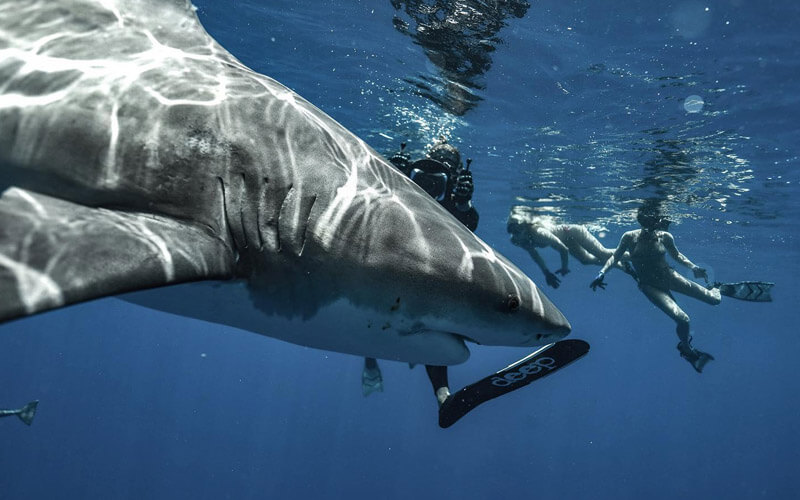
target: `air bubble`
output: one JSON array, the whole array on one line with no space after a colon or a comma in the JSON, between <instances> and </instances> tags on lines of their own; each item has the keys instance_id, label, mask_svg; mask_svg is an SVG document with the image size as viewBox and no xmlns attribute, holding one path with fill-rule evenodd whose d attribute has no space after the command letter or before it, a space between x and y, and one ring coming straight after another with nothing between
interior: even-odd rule
<instances>
[{"instance_id":1,"label":"air bubble","mask_svg":"<svg viewBox=\"0 0 800 500\"><path fill-rule=\"evenodd\" d=\"M691 113L697 113L703 110L704 105L704 101L701 96L695 95L689 95L685 100L683 105L686 112Z\"/></svg>"}]
</instances>

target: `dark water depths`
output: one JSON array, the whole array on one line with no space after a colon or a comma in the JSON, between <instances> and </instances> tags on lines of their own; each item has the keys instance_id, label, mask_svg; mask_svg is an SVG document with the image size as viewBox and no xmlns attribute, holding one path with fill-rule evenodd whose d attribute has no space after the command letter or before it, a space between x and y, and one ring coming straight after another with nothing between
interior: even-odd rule
<instances>
[{"instance_id":1,"label":"dark water depths","mask_svg":"<svg viewBox=\"0 0 800 500\"><path fill-rule=\"evenodd\" d=\"M563 221L588 224L611 248L634 223L635 210L644 199L658 200L676 223L671 229L682 252L724 281L751 279L777 282L773 304L726 301L716 307L679 297L691 319L695 343L717 357L700 376L678 357L673 323L646 301L626 275L610 273L606 291L594 293L587 286L598 269L575 265L559 289L546 292L572 321L574 336L592 343L590 355L564 372L477 410L447 432L436 428L434 402L422 369L383 362L386 392L362 398L359 358L302 348L258 336L142 309L111 298L0 326L0 407L42 400L33 427L0 420L0 498L363 498L496 498L510 495L555 498L791 498L797 492L800 439L797 367L798 277L800 42L795 26L800 10L795 2L754 3L732 0L653 3L428 1L342 2L253 1L197 2L201 19L215 37L245 63L291 87L386 154L405 140L417 155L442 134L474 160L475 202L482 216L477 233L543 284L541 273L525 252L509 244L504 222L512 204L527 204ZM518 350L475 347L471 361L452 370L452 385L462 386L526 354ZM555 267L557 256L542 252Z\"/></svg>"}]
</instances>

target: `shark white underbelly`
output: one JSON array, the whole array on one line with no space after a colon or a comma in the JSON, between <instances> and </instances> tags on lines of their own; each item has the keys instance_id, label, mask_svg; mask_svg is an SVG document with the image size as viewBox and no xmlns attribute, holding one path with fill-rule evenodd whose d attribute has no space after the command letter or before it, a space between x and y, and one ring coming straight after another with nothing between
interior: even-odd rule
<instances>
[{"instance_id":1,"label":"shark white underbelly","mask_svg":"<svg viewBox=\"0 0 800 500\"><path fill-rule=\"evenodd\" d=\"M427 330L423 327L425 318L411 318L402 314L398 308L387 307L385 312L368 311L354 305L344 298L322 306L311 318L291 317L269 314L254 306L250 290L244 282L204 282L185 284L122 295L124 300L150 308L261 334L300 345L332 351L419 364L450 365L461 363L468 359L469 352L462 337L448 332Z\"/></svg>"}]
</instances>

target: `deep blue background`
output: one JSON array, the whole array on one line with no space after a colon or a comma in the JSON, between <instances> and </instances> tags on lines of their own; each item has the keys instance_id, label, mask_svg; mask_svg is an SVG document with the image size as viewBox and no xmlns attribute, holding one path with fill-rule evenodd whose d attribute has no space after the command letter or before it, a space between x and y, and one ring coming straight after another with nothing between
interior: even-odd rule
<instances>
[{"instance_id":1,"label":"deep blue background","mask_svg":"<svg viewBox=\"0 0 800 500\"><path fill-rule=\"evenodd\" d=\"M678 356L673 324L645 300L626 276L612 272L607 291L592 293L587 286L597 270L575 264L559 289L546 291L572 322L574 336L591 342L591 354L563 372L476 410L448 431L437 428L435 403L423 370L382 362L386 392L361 397L359 358L294 346L256 335L147 310L111 298L0 325L0 407L18 406L37 397L41 408L31 429L12 419L0 419L0 498L441 498L497 498L510 495L545 498L794 498L800 485L800 407L797 371L798 341L798 157L800 102L800 43L795 26L800 10L795 2L536 2L522 19L507 20L478 107L461 117L452 117L412 91L405 78L438 72L411 39L392 28L390 2L249 1L197 3L201 19L213 36L247 64L294 89L386 154L405 139L418 151L442 133L475 160L476 205L483 216L477 233L542 283L541 273L524 251L510 245L504 228L509 206L523 201L568 221L591 224L611 247L631 224L638 199L660 195L678 223L672 228L680 249L694 261L709 266L720 280L762 279L776 282L775 303L757 304L726 300L715 308L683 297L678 299L690 315L696 345L717 357L700 376ZM519 350L477 346L469 363L451 369L451 384L462 386L526 354ZM703 113L687 114L682 101L694 93L706 101ZM557 256L545 253L554 268Z\"/></svg>"}]
</instances>

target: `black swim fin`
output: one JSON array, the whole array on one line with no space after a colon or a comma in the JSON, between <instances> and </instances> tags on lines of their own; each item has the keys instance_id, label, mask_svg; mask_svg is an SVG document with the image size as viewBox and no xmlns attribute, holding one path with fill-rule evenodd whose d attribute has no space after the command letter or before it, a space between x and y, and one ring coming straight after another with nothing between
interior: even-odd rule
<instances>
[{"instance_id":1,"label":"black swim fin","mask_svg":"<svg viewBox=\"0 0 800 500\"><path fill-rule=\"evenodd\" d=\"M711 354L695 349L688 343L680 342L677 346L678 349L682 358L686 359L698 373L702 373L703 369L708 362L715 359Z\"/></svg>"},{"instance_id":2,"label":"black swim fin","mask_svg":"<svg viewBox=\"0 0 800 500\"><path fill-rule=\"evenodd\" d=\"M714 287L719 288L722 295L746 301L759 302L772 302L771 290L775 283L755 281L744 281L735 283L715 283Z\"/></svg>"},{"instance_id":3,"label":"black swim fin","mask_svg":"<svg viewBox=\"0 0 800 500\"><path fill-rule=\"evenodd\" d=\"M450 396L439 406L439 427L448 428L473 409L485 402L525 386L567 365L588 353L590 347L588 343L579 339L567 339L550 344L499 371L463 388Z\"/></svg>"}]
</instances>

